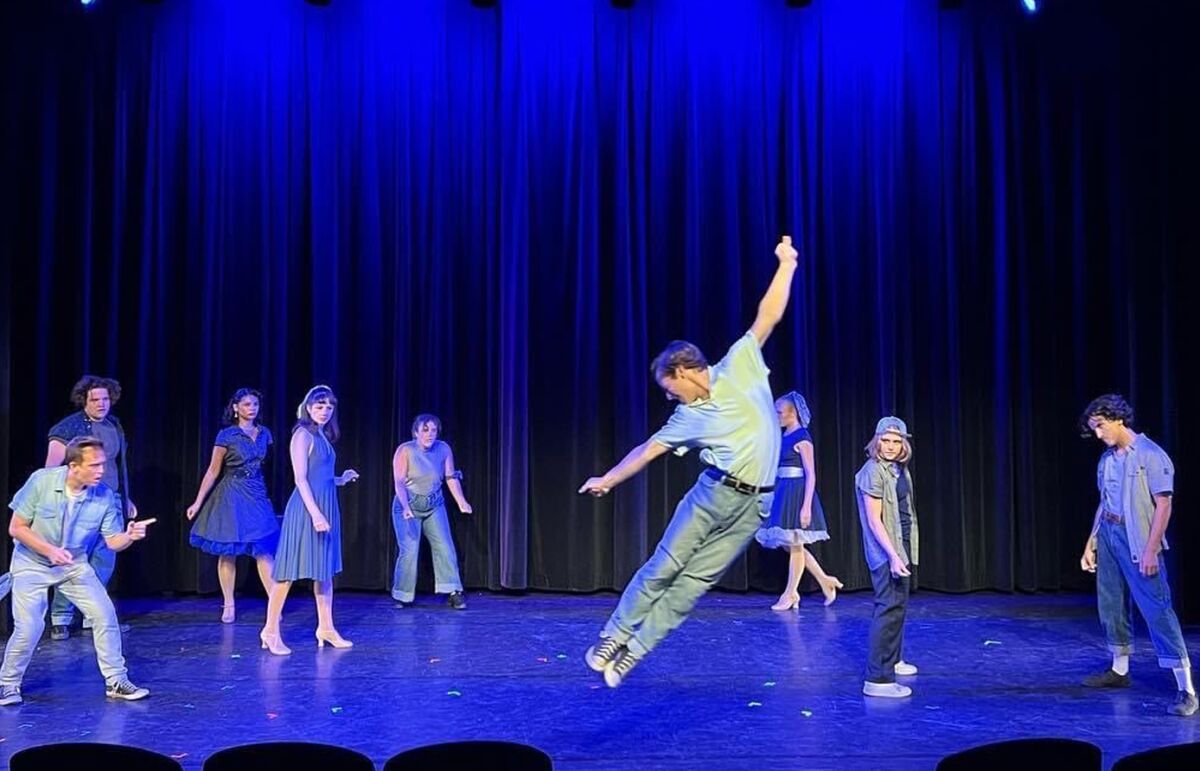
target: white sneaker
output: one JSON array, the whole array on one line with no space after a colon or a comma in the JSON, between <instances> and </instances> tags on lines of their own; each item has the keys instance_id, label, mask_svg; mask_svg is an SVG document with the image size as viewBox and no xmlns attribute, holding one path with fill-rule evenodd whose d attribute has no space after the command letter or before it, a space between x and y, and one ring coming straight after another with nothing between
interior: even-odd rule
<instances>
[{"instance_id":1,"label":"white sneaker","mask_svg":"<svg viewBox=\"0 0 1200 771\"><path fill-rule=\"evenodd\" d=\"M901 660L894 667L894 674L902 676L912 676L918 674L918 668L914 665Z\"/></svg>"},{"instance_id":2,"label":"white sneaker","mask_svg":"<svg viewBox=\"0 0 1200 771\"><path fill-rule=\"evenodd\" d=\"M896 683L877 683L869 681L864 681L863 688L864 695L875 697L888 698L903 698L911 696L913 690L906 686Z\"/></svg>"}]
</instances>

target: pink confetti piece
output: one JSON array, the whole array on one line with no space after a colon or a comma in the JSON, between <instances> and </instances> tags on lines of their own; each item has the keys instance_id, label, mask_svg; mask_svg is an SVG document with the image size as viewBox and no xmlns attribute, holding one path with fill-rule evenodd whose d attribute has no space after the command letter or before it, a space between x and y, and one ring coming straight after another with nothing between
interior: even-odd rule
<instances>
[{"instance_id":1,"label":"pink confetti piece","mask_svg":"<svg viewBox=\"0 0 1200 771\"><path fill-rule=\"evenodd\" d=\"M267 712L266 715L267 719L272 720L276 719L278 717L278 713L272 712Z\"/></svg>"},{"instance_id":2,"label":"pink confetti piece","mask_svg":"<svg viewBox=\"0 0 1200 771\"><path fill-rule=\"evenodd\" d=\"M549 663L549 659L548 658L543 656L544 657L537 657L537 659L536 659L538 663L542 663L544 664Z\"/></svg>"},{"instance_id":3,"label":"pink confetti piece","mask_svg":"<svg viewBox=\"0 0 1200 771\"><path fill-rule=\"evenodd\" d=\"M597 690L601 688L601 686L597 685L593 685L589 686L589 689L593 690Z\"/></svg>"}]
</instances>

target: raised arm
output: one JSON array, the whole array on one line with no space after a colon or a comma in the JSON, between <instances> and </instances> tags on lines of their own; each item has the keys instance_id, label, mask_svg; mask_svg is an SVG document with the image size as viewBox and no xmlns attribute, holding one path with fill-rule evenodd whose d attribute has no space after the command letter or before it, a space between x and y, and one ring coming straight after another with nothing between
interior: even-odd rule
<instances>
[{"instance_id":1,"label":"raised arm","mask_svg":"<svg viewBox=\"0 0 1200 771\"><path fill-rule=\"evenodd\" d=\"M221 472L223 461L227 451L225 447L217 445L213 447L213 451L210 463L201 481L199 489L193 503L186 510L186 516L188 520L194 519Z\"/></svg>"},{"instance_id":2,"label":"raised arm","mask_svg":"<svg viewBox=\"0 0 1200 771\"><path fill-rule=\"evenodd\" d=\"M792 245L790 236L783 236L775 251L779 264L772 280L758 307L758 312L751 331L761 347L781 320L789 300L791 285L798 262L798 252Z\"/></svg>"},{"instance_id":3,"label":"raised arm","mask_svg":"<svg viewBox=\"0 0 1200 771\"><path fill-rule=\"evenodd\" d=\"M443 472L447 487L462 513L467 514L472 513L473 509L465 497L458 472L455 466L452 452L447 445L447 452Z\"/></svg>"},{"instance_id":4,"label":"raised arm","mask_svg":"<svg viewBox=\"0 0 1200 771\"><path fill-rule=\"evenodd\" d=\"M591 494L598 497L607 494L612 488L638 473L647 465L655 459L668 452L668 448L652 439L648 440L631 450L620 462L601 477L593 477L587 480L578 492Z\"/></svg>"}]
</instances>

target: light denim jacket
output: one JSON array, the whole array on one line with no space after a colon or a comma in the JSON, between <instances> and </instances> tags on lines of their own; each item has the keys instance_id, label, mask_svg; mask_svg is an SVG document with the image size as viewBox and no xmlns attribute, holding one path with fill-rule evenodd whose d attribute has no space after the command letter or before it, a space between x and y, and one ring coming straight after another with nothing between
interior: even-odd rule
<instances>
[{"instance_id":1,"label":"light denim jacket","mask_svg":"<svg viewBox=\"0 0 1200 771\"><path fill-rule=\"evenodd\" d=\"M869 568L874 569L888 562L887 553L876 540L868 522L865 495L882 500L882 522L893 547L906 564L918 564L918 524L914 493L910 493L911 515L910 545L911 555L905 551L897 490L897 463L869 459L855 476L856 493L865 557ZM914 490L911 474L905 464L900 472L908 478L910 490Z\"/></svg>"},{"instance_id":2,"label":"light denim jacket","mask_svg":"<svg viewBox=\"0 0 1200 771\"><path fill-rule=\"evenodd\" d=\"M1143 434L1134 433L1134 440L1127 450L1120 496L1122 511L1112 513L1122 516L1133 563L1139 562L1148 540L1155 510L1154 495L1170 495L1173 491L1174 467L1170 458L1163 449ZM1115 452L1115 448L1108 448L1102 456L1097 466L1097 483L1103 505L1106 466ZM1161 544L1161 550L1169 549L1165 535Z\"/></svg>"}]
</instances>

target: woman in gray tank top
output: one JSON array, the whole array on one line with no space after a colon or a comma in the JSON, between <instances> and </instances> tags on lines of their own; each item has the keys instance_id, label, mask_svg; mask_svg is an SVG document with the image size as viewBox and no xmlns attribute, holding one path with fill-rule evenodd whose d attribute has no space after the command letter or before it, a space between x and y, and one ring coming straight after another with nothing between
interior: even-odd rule
<instances>
[{"instance_id":1,"label":"woman in gray tank top","mask_svg":"<svg viewBox=\"0 0 1200 771\"><path fill-rule=\"evenodd\" d=\"M455 609L464 609L466 605L442 489L444 482L462 513L469 514L473 510L462 492L461 473L456 470L450 445L438 439L441 428L440 420L432 414L420 414L414 421L412 427L413 440L402 444L396 449L393 459L395 494L392 510L393 523L399 547L399 554L395 565L392 596L401 608L414 602L420 538L423 533L430 544L435 574L435 592L448 594L448 604Z\"/></svg>"}]
</instances>

